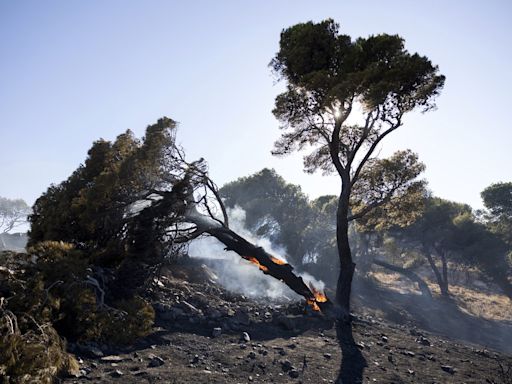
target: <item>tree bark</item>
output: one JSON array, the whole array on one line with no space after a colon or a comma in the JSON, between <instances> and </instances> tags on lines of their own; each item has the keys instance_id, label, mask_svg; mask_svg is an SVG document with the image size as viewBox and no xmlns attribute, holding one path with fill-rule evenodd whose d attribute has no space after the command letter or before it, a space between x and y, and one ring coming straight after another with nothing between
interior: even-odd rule
<instances>
[{"instance_id":1,"label":"tree bark","mask_svg":"<svg viewBox=\"0 0 512 384\"><path fill-rule=\"evenodd\" d=\"M443 277L441 273L437 267L433 258L430 252L430 248L425 246L424 247L424 252L426 256L430 266L433 271L435 276L442 295L442 296L447 297L449 296L448 287L448 281L443 279ZM446 272L447 274L447 269Z\"/></svg>"},{"instance_id":2,"label":"tree bark","mask_svg":"<svg viewBox=\"0 0 512 384\"><path fill-rule=\"evenodd\" d=\"M443 251L439 252L442 264L443 287L442 285L441 289L441 293L443 297L444 296L448 297L449 295L448 273L448 266L447 262L446 255Z\"/></svg>"},{"instance_id":3,"label":"tree bark","mask_svg":"<svg viewBox=\"0 0 512 384\"><path fill-rule=\"evenodd\" d=\"M382 260L374 259L373 263L382 267L401 274L405 276L412 281L418 284L418 287L422 293L425 297L432 298L432 294L428 286L424 280L412 271L392 264L386 262Z\"/></svg>"},{"instance_id":4,"label":"tree bark","mask_svg":"<svg viewBox=\"0 0 512 384\"><path fill-rule=\"evenodd\" d=\"M311 304L315 303L323 313L332 308L332 304L326 297L324 301L318 301L313 291L313 287L308 287L300 276L298 276L293 272L293 268L290 264L282 262L278 260L268 253L261 247L256 246L226 227L206 228L206 232L221 242L226 246L226 250L230 250L235 252L245 259L258 264L263 273L267 274L283 282L295 292L303 297Z\"/></svg>"},{"instance_id":5,"label":"tree bark","mask_svg":"<svg viewBox=\"0 0 512 384\"><path fill-rule=\"evenodd\" d=\"M340 263L340 271L337 284L336 296L336 300L340 307L342 312L342 317L348 319L350 312L350 302L352 282L355 270L355 263L353 262L349 240L348 232L349 226L348 218L349 204L349 183L345 183L344 187L340 195L337 212L337 244Z\"/></svg>"}]
</instances>

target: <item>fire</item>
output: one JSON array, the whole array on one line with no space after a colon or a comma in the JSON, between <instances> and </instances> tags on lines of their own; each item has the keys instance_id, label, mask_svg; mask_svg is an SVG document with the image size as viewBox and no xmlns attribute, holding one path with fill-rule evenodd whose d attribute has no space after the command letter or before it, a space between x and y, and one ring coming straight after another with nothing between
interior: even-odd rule
<instances>
[{"instance_id":1,"label":"fire","mask_svg":"<svg viewBox=\"0 0 512 384\"><path fill-rule=\"evenodd\" d=\"M271 260L276 264L281 265L285 265L288 264L284 261L280 259L276 258L272 256L270 256Z\"/></svg>"},{"instance_id":2,"label":"fire","mask_svg":"<svg viewBox=\"0 0 512 384\"><path fill-rule=\"evenodd\" d=\"M245 257L247 260L256 265L257 265L260 270L264 272L268 272L268 268L260 264L258 260L256 258L249 256L250 257Z\"/></svg>"},{"instance_id":3,"label":"fire","mask_svg":"<svg viewBox=\"0 0 512 384\"><path fill-rule=\"evenodd\" d=\"M319 291L315 287L310 284L310 289L312 292L314 296L315 297L307 300L307 304L311 306L314 311L320 311L320 308L317 303L322 303L327 302L327 298L324 293Z\"/></svg>"}]
</instances>

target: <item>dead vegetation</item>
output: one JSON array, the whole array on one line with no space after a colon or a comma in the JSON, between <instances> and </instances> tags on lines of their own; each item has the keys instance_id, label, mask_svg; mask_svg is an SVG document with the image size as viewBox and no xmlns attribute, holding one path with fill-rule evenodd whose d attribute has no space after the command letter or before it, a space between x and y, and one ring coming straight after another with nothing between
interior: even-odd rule
<instances>
[{"instance_id":1,"label":"dead vegetation","mask_svg":"<svg viewBox=\"0 0 512 384\"><path fill-rule=\"evenodd\" d=\"M117 299L109 292L107 276L115 272L101 269L89 264L88 255L69 244L58 242L42 242L29 249L27 253L0 252L1 275L0 284L0 375L4 383L51 383L60 373L77 374L77 364L72 355L67 353L65 339L81 342L100 342L108 344L125 344L147 335L151 331L155 315L152 306L140 296Z\"/></svg>"}]
</instances>

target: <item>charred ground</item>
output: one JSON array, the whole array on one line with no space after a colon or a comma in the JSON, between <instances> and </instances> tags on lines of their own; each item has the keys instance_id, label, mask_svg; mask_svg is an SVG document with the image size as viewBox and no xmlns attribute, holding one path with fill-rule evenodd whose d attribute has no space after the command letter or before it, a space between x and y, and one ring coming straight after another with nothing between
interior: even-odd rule
<instances>
[{"instance_id":1,"label":"charred ground","mask_svg":"<svg viewBox=\"0 0 512 384\"><path fill-rule=\"evenodd\" d=\"M492 323L461 315L455 319L460 329L464 326L471 330L468 334L458 333L441 334L447 330L438 326L453 316L445 303L436 302L428 307L421 300L411 307L412 298L405 295L402 301L383 288L370 283L359 284L356 312L353 316L352 329L357 351L346 351L340 329L332 319L310 311L304 303L279 303L251 299L228 292L217 285L206 267L194 260L185 264L167 271L154 282L149 297L157 313L154 332L130 348L118 349L99 344L69 344L68 348L76 355L80 364L80 377L64 378L63 383L87 383L92 382L115 383L270 383L309 383L336 382L344 371L345 382L416 383L509 383L512 363L510 338L512 326L510 322ZM496 338L491 348L491 332L485 325L494 327L499 326L505 338ZM422 321L429 317L440 316L439 323ZM356 363L347 367L347 361L356 358ZM484 345L474 343L485 341Z\"/></svg>"}]
</instances>

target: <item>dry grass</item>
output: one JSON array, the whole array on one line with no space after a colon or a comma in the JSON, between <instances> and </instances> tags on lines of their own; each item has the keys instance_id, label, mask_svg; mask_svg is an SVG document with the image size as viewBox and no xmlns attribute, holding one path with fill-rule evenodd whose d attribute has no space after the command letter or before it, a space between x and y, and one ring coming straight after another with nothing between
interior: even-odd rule
<instances>
[{"instance_id":1,"label":"dry grass","mask_svg":"<svg viewBox=\"0 0 512 384\"><path fill-rule=\"evenodd\" d=\"M490 320L505 321L512 321L512 301L506 296L500 293L487 290L480 290L459 285L451 285L449 289L452 297L462 311L472 315ZM404 294L420 294L415 284L397 273L373 272L370 275L381 284L394 291ZM434 296L440 296L440 290L436 283L426 280Z\"/></svg>"}]
</instances>

